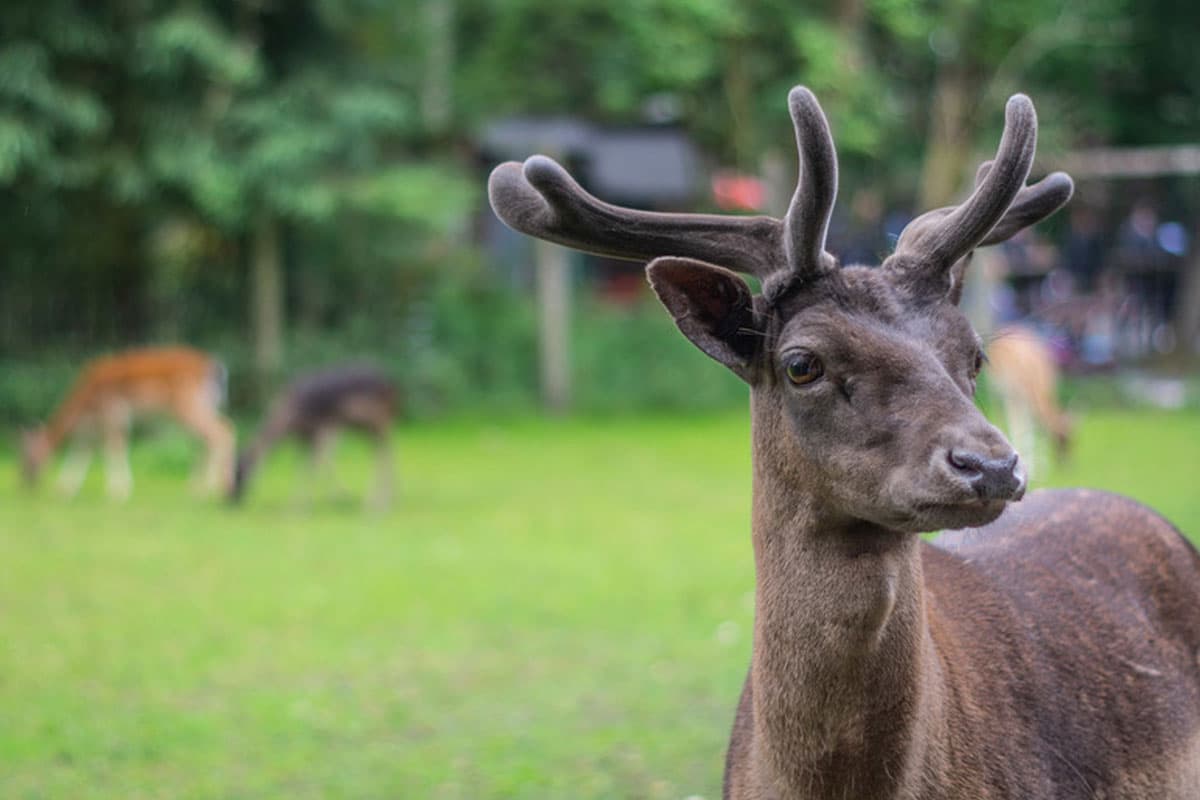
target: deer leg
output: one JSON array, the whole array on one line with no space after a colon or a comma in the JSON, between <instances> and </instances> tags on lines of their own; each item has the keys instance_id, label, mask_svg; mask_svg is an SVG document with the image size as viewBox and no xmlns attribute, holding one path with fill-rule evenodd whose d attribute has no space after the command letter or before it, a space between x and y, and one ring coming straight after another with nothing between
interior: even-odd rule
<instances>
[{"instance_id":1,"label":"deer leg","mask_svg":"<svg viewBox=\"0 0 1200 800\"><path fill-rule=\"evenodd\" d=\"M58 489L66 496L73 497L78 493L86 477L93 453L94 444L85 434L78 434L73 437L69 450L60 470L57 482Z\"/></svg>"},{"instance_id":2,"label":"deer leg","mask_svg":"<svg viewBox=\"0 0 1200 800\"><path fill-rule=\"evenodd\" d=\"M395 482L395 467L390 438L390 429L385 426L374 432L374 436L376 452L376 466L375 485L368 499L368 506L374 510L380 511L385 510L390 505Z\"/></svg>"},{"instance_id":3,"label":"deer leg","mask_svg":"<svg viewBox=\"0 0 1200 800\"><path fill-rule=\"evenodd\" d=\"M213 434L210 439L210 452L206 475L206 485L212 493L226 493L232 485L236 444L236 436L232 424L214 412Z\"/></svg>"},{"instance_id":4,"label":"deer leg","mask_svg":"<svg viewBox=\"0 0 1200 800\"><path fill-rule=\"evenodd\" d=\"M318 486L325 482L326 488L323 494L328 491L328 482L325 478L329 469L330 456L335 440L335 431L329 426L317 428L299 437L307 452L305 475L297 478L294 482L291 499L292 506L298 510L307 510L311 504L312 497Z\"/></svg>"},{"instance_id":5,"label":"deer leg","mask_svg":"<svg viewBox=\"0 0 1200 800\"><path fill-rule=\"evenodd\" d=\"M294 510L304 512L310 508L313 490L317 483L315 463L317 459L315 439L310 437L301 437L301 441L306 452L307 465L296 472L296 477L293 481L292 490L290 496L290 505ZM304 474L300 474L301 470Z\"/></svg>"},{"instance_id":6,"label":"deer leg","mask_svg":"<svg viewBox=\"0 0 1200 800\"><path fill-rule=\"evenodd\" d=\"M296 438L303 450L306 463L302 466L297 466L292 483L289 504L294 511L305 512L311 507L312 491L316 483L313 463L315 459L315 441L312 435L305 433L299 433Z\"/></svg>"},{"instance_id":7,"label":"deer leg","mask_svg":"<svg viewBox=\"0 0 1200 800\"><path fill-rule=\"evenodd\" d=\"M132 489L132 476L129 463L128 442L130 419L130 413L128 408L122 404L109 407L103 412L101 422L105 461L106 486L108 495L112 498L123 501L130 497Z\"/></svg>"},{"instance_id":8,"label":"deer leg","mask_svg":"<svg viewBox=\"0 0 1200 800\"><path fill-rule=\"evenodd\" d=\"M337 433L334 427L328 426L317 429L312 439L312 444L310 454L310 473L313 483L324 485L327 496L337 496L339 489L333 477L332 464L332 454L336 443Z\"/></svg>"},{"instance_id":9,"label":"deer leg","mask_svg":"<svg viewBox=\"0 0 1200 800\"><path fill-rule=\"evenodd\" d=\"M226 492L232 483L235 442L235 436L232 425L219 414L213 406L206 404L192 404L177 410L178 420L204 442L205 454L200 473L202 491L208 495Z\"/></svg>"}]
</instances>

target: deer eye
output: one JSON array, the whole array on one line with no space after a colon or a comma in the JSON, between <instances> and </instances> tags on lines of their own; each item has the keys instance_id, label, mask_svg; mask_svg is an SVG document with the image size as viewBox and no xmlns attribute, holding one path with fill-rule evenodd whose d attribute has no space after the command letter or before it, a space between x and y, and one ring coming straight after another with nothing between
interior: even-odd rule
<instances>
[{"instance_id":1,"label":"deer eye","mask_svg":"<svg viewBox=\"0 0 1200 800\"><path fill-rule=\"evenodd\" d=\"M798 386L812 383L821 377L824 373L823 363L815 355L804 353L791 356L787 362L785 368L787 376L791 383Z\"/></svg>"},{"instance_id":2,"label":"deer eye","mask_svg":"<svg viewBox=\"0 0 1200 800\"><path fill-rule=\"evenodd\" d=\"M972 370L972 377L977 376L981 371L984 365L986 358L982 350L977 349L974 358Z\"/></svg>"}]
</instances>

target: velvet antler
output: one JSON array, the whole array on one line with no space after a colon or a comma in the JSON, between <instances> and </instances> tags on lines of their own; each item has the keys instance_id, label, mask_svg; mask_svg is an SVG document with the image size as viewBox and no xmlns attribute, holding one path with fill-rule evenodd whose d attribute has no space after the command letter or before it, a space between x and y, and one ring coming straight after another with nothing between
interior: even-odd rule
<instances>
[{"instance_id":1,"label":"velvet antler","mask_svg":"<svg viewBox=\"0 0 1200 800\"><path fill-rule=\"evenodd\" d=\"M1069 201L1074 191L1073 180L1065 172L1053 172L1034 184L1021 188L1002 219L980 243L979 247L997 244L1007 240L1023 229L1031 226L1054 213ZM975 187L979 186L990 170L994 161L985 161L978 169L975 180Z\"/></svg>"},{"instance_id":2,"label":"velvet antler","mask_svg":"<svg viewBox=\"0 0 1200 800\"><path fill-rule=\"evenodd\" d=\"M762 278L779 267L781 224L773 218L649 212L616 206L603 202L582 189L559 164L546 156L534 155L522 163L506 162L495 168L488 181L489 200L496 214L509 226L521 232L587 252L633 260L646 260L667 254L713 261Z\"/></svg>"},{"instance_id":3,"label":"velvet antler","mask_svg":"<svg viewBox=\"0 0 1200 800\"><path fill-rule=\"evenodd\" d=\"M1016 94L1007 102L1006 123L995 160L978 174L979 182L971 196L960 205L927 212L910 223L901 234L895 251L882 265L911 286L941 291L948 287L950 269L958 260L989 239L989 235L1006 216L1022 189L1032 165L1036 144L1036 115L1031 101L1025 95ZM1042 190L1027 194L1025 209L1041 209L1047 196L1054 197L1055 193ZM1059 182L1057 178L1046 188L1057 189Z\"/></svg>"},{"instance_id":4,"label":"velvet antler","mask_svg":"<svg viewBox=\"0 0 1200 800\"><path fill-rule=\"evenodd\" d=\"M835 145L825 116L812 91L799 85L789 92L789 111L794 125L799 161L797 187L784 220L785 261L790 269L777 271L764 282L763 292L768 299L772 299L808 278L836 267L836 260L825 249L829 221L837 195L837 163Z\"/></svg>"},{"instance_id":5,"label":"velvet antler","mask_svg":"<svg viewBox=\"0 0 1200 800\"><path fill-rule=\"evenodd\" d=\"M494 211L510 228L587 252L642 261L662 256L681 256L719 264L762 278L805 275L831 267L834 261L824 250L826 231L836 192L837 172L833 142L825 117L812 93L799 86L789 95L789 109L793 120L800 157L800 174L797 190L784 221L765 216L744 217L700 214L675 214L641 211L608 204L587 193L554 161L538 154L522 163L507 162L498 166L489 177L489 198Z\"/></svg>"},{"instance_id":6,"label":"velvet antler","mask_svg":"<svg viewBox=\"0 0 1200 800\"><path fill-rule=\"evenodd\" d=\"M837 191L836 148L825 116L810 90L798 86L789 93L789 111L794 125L799 161L797 188L784 218L661 213L636 210L605 203L585 191L554 161L538 154L521 163L507 162L495 168L489 179L489 200L499 217L515 230L588 252L640 261L671 255L718 264L762 278L764 295L771 301L811 278L835 268L837 262L825 249L827 231ZM904 228L895 251L882 265L912 290L944 292L949 285L951 268L976 247L1001 242L1059 209L1070 197L1074 187L1065 173L1053 173L1034 185L1024 186L1034 158L1037 124L1033 105L1026 96L1017 94L1006 105L1006 122L996 159L981 166L973 194L962 204L925 213Z\"/></svg>"}]
</instances>

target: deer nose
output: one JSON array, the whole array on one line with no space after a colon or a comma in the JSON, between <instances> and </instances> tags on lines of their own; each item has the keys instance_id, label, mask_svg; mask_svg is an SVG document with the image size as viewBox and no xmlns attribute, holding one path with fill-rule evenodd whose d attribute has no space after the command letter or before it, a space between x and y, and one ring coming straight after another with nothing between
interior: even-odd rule
<instances>
[{"instance_id":1,"label":"deer nose","mask_svg":"<svg viewBox=\"0 0 1200 800\"><path fill-rule=\"evenodd\" d=\"M950 450L948 457L949 463L958 473L962 475L982 499L1018 500L1023 496L1026 482L1025 475L1018 468L1018 455L1015 451L1002 458L988 458L978 453L967 450L955 448Z\"/></svg>"}]
</instances>

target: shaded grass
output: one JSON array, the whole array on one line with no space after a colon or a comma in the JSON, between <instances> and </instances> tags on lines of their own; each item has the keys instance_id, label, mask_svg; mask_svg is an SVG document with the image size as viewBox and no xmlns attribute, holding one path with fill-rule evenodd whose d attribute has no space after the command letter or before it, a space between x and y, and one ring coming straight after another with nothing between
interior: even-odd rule
<instances>
[{"instance_id":1,"label":"shaded grass","mask_svg":"<svg viewBox=\"0 0 1200 800\"><path fill-rule=\"evenodd\" d=\"M123 507L103 500L96 475L75 502L17 493L13 483L0 483L0 792L4 798L285 798L717 797L725 741L749 653L753 578L750 554L748 422L740 415L707 418L443 425L397 432L403 487L398 507L382 516L362 512L355 499L322 497L328 487L308 487L310 512L297 511L290 498L300 465L286 454L272 459L244 508L235 510L193 499L185 489L190 447L172 437L137 450L135 498ZM1200 414L1110 412L1084 418L1074 463L1047 475L1049 483L1092 485L1127 492L1161 509L1192 536L1200 531ZM357 490L370 480L367 450L347 443L337 464L342 483Z\"/></svg>"}]
</instances>

